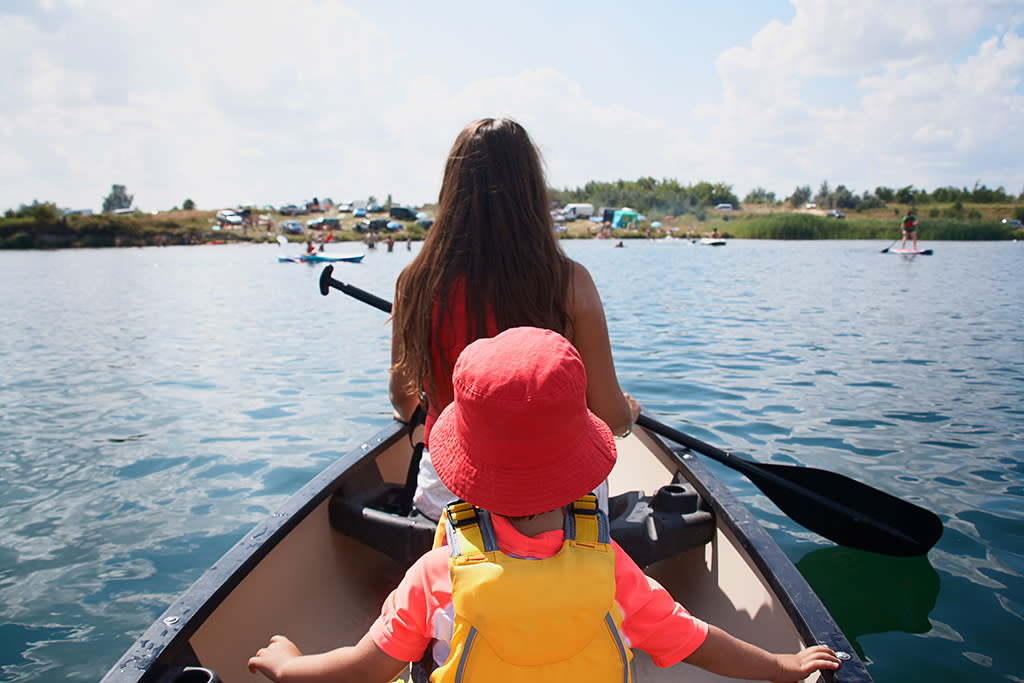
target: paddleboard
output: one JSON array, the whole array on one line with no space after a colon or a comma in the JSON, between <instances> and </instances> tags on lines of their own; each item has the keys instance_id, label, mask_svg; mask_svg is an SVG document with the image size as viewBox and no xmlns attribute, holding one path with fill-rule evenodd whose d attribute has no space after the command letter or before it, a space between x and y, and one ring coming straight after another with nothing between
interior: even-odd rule
<instances>
[{"instance_id":1,"label":"paddleboard","mask_svg":"<svg viewBox=\"0 0 1024 683\"><path fill-rule=\"evenodd\" d=\"M900 248L894 248L889 250L889 254L890 253L905 255L932 255L934 250L928 249L924 250L920 250Z\"/></svg>"},{"instance_id":2,"label":"paddleboard","mask_svg":"<svg viewBox=\"0 0 1024 683\"><path fill-rule=\"evenodd\" d=\"M701 238L700 244L704 246L725 246L727 242L723 239L717 238Z\"/></svg>"}]
</instances>

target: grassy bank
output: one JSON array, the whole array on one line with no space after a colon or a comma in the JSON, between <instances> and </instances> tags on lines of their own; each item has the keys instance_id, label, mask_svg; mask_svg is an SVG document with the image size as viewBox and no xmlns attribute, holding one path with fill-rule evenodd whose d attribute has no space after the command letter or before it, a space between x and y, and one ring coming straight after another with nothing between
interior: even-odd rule
<instances>
[{"instance_id":1,"label":"grassy bank","mask_svg":"<svg viewBox=\"0 0 1024 683\"><path fill-rule=\"evenodd\" d=\"M0 218L0 248L11 249L139 246L248 242L255 243L276 241L282 222L293 218L274 213L250 226L222 226L216 220L214 211L171 211L152 214L138 212L126 215L101 214L97 215L71 215L50 220L26 217L16 218ZM332 232L332 241L358 241L364 238L352 228L360 220L342 213L340 220L341 229ZM411 222L403 222L404 230L394 233L397 239L405 239L406 235L416 239L422 239L425 230ZM316 234L316 230L309 230L304 234L285 234L289 241L301 243ZM309 215L297 217L304 227Z\"/></svg>"},{"instance_id":2,"label":"grassy bank","mask_svg":"<svg viewBox=\"0 0 1024 683\"><path fill-rule=\"evenodd\" d=\"M830 239L894 239L902 234L899 225L890 220L864 219L843 219L825 218L814 215L789 213L752 216L739 220L731 220L718 227L719 232L731 237L759 239L803 240ZM951 240L984 241L1013 239L1015 230L995 219L967 219L938 218L920 220L918 231L919 239L942 241Z\"/></svg>"}]
</instances>

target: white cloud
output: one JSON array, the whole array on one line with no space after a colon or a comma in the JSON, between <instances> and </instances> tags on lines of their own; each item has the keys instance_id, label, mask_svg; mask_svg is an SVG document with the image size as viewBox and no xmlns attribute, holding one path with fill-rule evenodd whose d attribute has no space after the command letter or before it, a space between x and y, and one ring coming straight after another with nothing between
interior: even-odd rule
<instances>
[{"instance_id":1,"label":"white cloud","mask_svg":"<svg viewBox=\"0 0 1024 683\"><path fill-rule=\"evenodd\" d=\"M914 182L919 188L957 182L964 175L973 177L984 169L976 165L987 147L1009 144L1020 153L1021 119L1011 114L1021 107L1020 76L1024 69L1019 36L1011 30L985 41L965 62L957 59L979 30L1004 22L1015 3L829 2L794 0L796 15L790 24L772 22L752 40L750 46L727 49L717 61L725 92L718 122L711 135L734 171L729 177L740 187L771 182L744 174L741 159L753 155L754 166L774 179L780 192L826 179L862 190L885 184ZM808 100L803 87L827 77L835 101ZM1004 167L988 183L1024 183L1024 174L1011 167Z\"/></svg>"},{"instance_id":2,"label":"white cloud","mask_svg":"<svg viewBox=\"0 0 1024 683\"><path fill-rule=\"evenodd\" d=\"M722 91L719 102L696 101L692 111L659 106L657 93L633 92L627 83L584 89L600 79L583 72L585 61L514 69L465 82L419 69L417 50L459 50L457 40L411 41L345 5L304 0L288 3L208 2L189 6L98 0L88 3L55 3L18 16L0 9L0 150L0 209L37 199L96 208L113 183L125 184L143 209L169 208L189 197L207 209L244 201L280 203L317 196L350 199L391 193L398 202L435 200L446 153L462 125L482 115L508 115L521 121L542 148L553 185L646 176L730 182L740 194L758 184L783 195L798 184L841 183L860 191L880 185L913 183L921 187L982 182L1021 186L1024 41L1020 36L1021 2L828 2L795 0L792 20L769 22L753 36L736 36L715 61ZM686 63L636 64L635 69L665 70L661 82L685 84ZM559 27L540 27L535 40L559 39Z\"/></svg>"}]
</instances>

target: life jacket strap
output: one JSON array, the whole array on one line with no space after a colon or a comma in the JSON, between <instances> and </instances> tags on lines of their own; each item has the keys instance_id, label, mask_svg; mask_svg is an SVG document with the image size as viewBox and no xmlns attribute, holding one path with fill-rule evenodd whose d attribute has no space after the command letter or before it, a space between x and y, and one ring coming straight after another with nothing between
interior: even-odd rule
<instances>
[{"instance_id":1,"label":"life jacket strap","mask_svg":"<svg viewBox=\"0 0 1024 683\"><path fill-rule=\"evenodd\" d=\"M463 501L456 501L446 506L439 525L435 543L436 548L442 533L446 535L451 557L470 554L481 554L498 550L496 538L488 512ZM610 543L610 526L606 513L599 509L596 495L591 493L581 497L567 507L564 524L564 540L587 546Z\"/></svg>"}]
</instances>

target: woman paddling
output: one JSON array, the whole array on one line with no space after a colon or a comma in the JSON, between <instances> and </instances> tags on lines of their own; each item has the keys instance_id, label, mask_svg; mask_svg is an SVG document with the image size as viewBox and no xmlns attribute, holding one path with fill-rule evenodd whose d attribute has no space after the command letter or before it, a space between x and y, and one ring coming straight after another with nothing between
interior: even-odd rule
<instances>
[{"instance_id":1,"label":"woman paddling","mask_svg":"<svg viewBox=\"0 0 1024 683\"><path fill-rule=\"evenodd\" d=\"M417 406L425 403L427 414L425 441L427 450L422 461L413 503L419 511L436 520L444 504L454 498L437 478L429 459L430 431L438 415L452 400L451 372L461 351L475 339L493 336L506 329L527 325L553 330L567 337L580 353L586 368L588 405L619 437L629 434L641 407L621 390L615 373L603 306L589 271L563 254L552 229L548 207L547 186L538 151L521 124L511 120L487 118L471 122L459 134L448 156L435 220L421 250L397 279L392 326L392 365L388 390L398 420L409 421Z\"/></svg>"}]
</instances>

